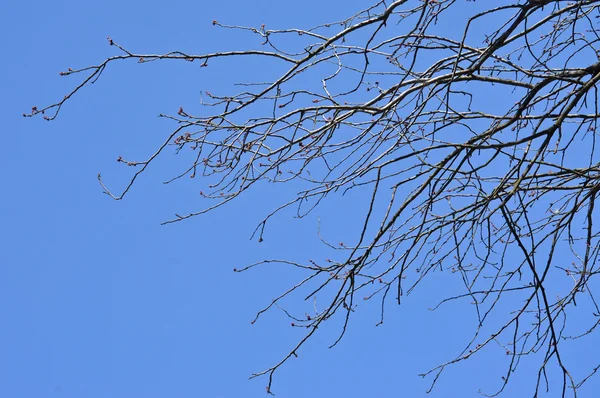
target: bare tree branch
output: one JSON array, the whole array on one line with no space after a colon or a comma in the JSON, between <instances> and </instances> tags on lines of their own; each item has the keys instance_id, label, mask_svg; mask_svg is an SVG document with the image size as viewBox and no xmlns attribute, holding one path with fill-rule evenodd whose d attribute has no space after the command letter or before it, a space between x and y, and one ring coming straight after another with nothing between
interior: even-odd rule
<instances>
[{"instance_id":1,"label":"bare tree branch","mask_svg":"<svg viewBox=\"0 0 600 398\"><path fill-rule=\"evenodd\" d=\"M485 396L501 394L525 355L539 359L533 397L550 384L546 377L548 366L557 366L562 375L562 396L573 395L598 370L598 366L582 377L573 374L561 352L570 341L585 338L598 330L600 313L593 291L592 277L599 273L599 235L595 201L600 187L600 161L596 148L600 72L598 24L600 0L537 0L505 2L502 6L455 0L383 0L349 18L310 29L270 30L212 22L217 28L237 30L259 36L265 49L198 54L175 51L164 54L138 54L107 38L120 53L98 64L60 74L80 76L82 81L59 102L32 111L24 116L42 115L47 120L55 119L66 103L116 61L185 61L205 67L215 58L256 57L288 68L267 82L243 82L238 93L219 95L210 93L199 115L180 108L177 115L161 115L178 125L155 152L142 162L118 161L139 168L122 193L112 193L98 176L104 192L120 201L151 162L172 148L176 154L189 147L195 153L186 169L166 183L200 175L218 180L200 195L215 202L193 213L178 215L164 223L177 222L209 212L266 183L293 183L302 188L295 197L285 200L256 227L255 236L262 242L268 222L283 210L295 206L299 218L307 215L325 201L352 190L364 190L369 199L356 205L366 211L353 244L322 242L337 253L337 258L301 263L288 260L266 260L238 270L245 271L268 262L300 268L306 275L258 312L255 321L266 311L279 307L291 318L293 326L307 329L304 337L273 366L252 376L268 375L267 391L271 393L274 374L328 321L339 317L342 326L335 346L343 336L358 305L357 293L367 300L381 299L381 325L389 299L398 303L432 273L450 269L445 277L460 282L464 292L441 299L436 311L451 301L470 300L478 325L463 351L421 375L431 378L432 389L446 367L473 357L486 346L501 347L507 354L506 370L497 389ZM299 316L286 308L284 299L318 300L322 309ZM576 304L590 309L588 323L566 321ZM454 18L461 23L453 35L439 27L439 22ZM298 88L297 80L308 70L313 83Z\"/></svg>"}]
</instances>

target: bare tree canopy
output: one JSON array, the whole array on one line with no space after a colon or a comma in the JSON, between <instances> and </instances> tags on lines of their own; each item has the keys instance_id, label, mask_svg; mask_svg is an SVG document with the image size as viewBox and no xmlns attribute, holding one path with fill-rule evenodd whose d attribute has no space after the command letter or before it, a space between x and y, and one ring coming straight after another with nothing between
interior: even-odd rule
<instances>
[{"instance_id":1,"label":"bare tree canopy","mask_svg":"<svg viewBox=\"0 0 600 398\"><path fill-rule=\"evenodd\" d=\"M583 374L573 374L562 353L575 340L590 338L598 329L600 314L591 277L599 274L600 235L595 200L600 190L600 159L596 151L600 71L599 0L568 1L554 0L485 1L451 0L401 0L379 2L347 18L308 29L234 26L214 20L215 29L231 29L261 40L255 48L196 54L175 51L162 54L139 53L108 37L116 53L99 64L60 72L80 79L61 101L26 113L53 121L82 88L98 80L106 69L123 60L141 63L176 61L203 68L221 62L243 62L249 57L271 65L279 73L258 81L235 81L238 92L205 93L201 106L184 106L175 114L162 114L175 125L155 152L142 161L119 158L119 162L137 168L125 190L113 193L98 175L105 193L120 201L157 157L175 155L187 159L187 168L167 182L172 183L186 177L208 181L201 193L208 204L194 213L176 215L165 223L179 222L213 210L264 184L290 184L299 192L266 215L253 235L259 242L267 238L268 223L281 211L292 207L302 218L324 203L351 191L364 192L365 202L355 204L361 223L353 242L321 241L335 252L335 256L299 262L288 259L270 259L235 270L241 272L269 262L302 269L304 277L292 286L282 286L282 293L256 315L257 320L265 311L283 308L293 325L306 331L302 340L270 368L252 376L266 376L269 393L277 370L300 352L303 345L329 321L339 329L339 343L362 299L380 302L380 325L392 303L399 304L429 276L439 272L451 283L461 282L461 293L441 298L434 310L443 311L449 301L460 301L478 319L463 351L453 358L441 358L439 364L424 374L433 387L446 367L477 356L480 351L493 346L507 363L499 385L489 396L502 393L524 357L534 357L538 364L531 386L534 397L556 384L564 396L577 396L578 389L599 370L600 363ZM315 302L313 314L296 313L283 305L284 300ZM560 370L560 384L546 376L550 368Z\"/></svg>"}]
</instances>

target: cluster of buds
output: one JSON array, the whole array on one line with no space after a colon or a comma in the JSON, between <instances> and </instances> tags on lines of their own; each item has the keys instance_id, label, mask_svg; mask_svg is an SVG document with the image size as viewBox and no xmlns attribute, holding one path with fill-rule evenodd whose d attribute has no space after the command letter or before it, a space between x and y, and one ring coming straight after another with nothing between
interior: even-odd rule
<instances>
[{"instance_id":1,"label":"cluster of buds","mask_svg":"<svg viewBox=\"0 0 600 398\"><path fill-rule=\"evenodd\" d=\"M190 140L191 136L192 135L188 132L187 132L182 135L177 137L174 141L175 144L181 144L182 142L186 142Z\"/></svg>"},{"instance_id":2,"label":"cluster of buds","mask_svg":"<svg viewBox=\"0 0 600 398\"><path fill-rule=\"evenodd\" d=\"M73 71L73 69L72 68L68 68L66 72L64 71L59 72L59 75L62 76L68 75L72 73Z\"/></svg>"},{"instance_id":3,"label":"cluster of buds","mask_svg":"<svg viewBox=\"0 0 600 398\"><path fill-rule=\"evenodd\" d=\"M44 110L41 110L41 111L35 106L34 105L31 109L31 113L30 114L24 113L21 115L24 117L30 117L39 113L40 113L44 114ZM46 116L42 117L46 120L51 120Z\"/></svg>"},{"instance_id":4,"label":"cluster of buds","mask_svg":"<svg viewBox=\"0 0 600 398\"><path fill-rule=\"evenodd\" d=\"M121 163L125 163L129 166L136 166L138 163L127 161L122 158L122 156L120 156L117 158L117 162Z\"/></svg>"}]
</instances>

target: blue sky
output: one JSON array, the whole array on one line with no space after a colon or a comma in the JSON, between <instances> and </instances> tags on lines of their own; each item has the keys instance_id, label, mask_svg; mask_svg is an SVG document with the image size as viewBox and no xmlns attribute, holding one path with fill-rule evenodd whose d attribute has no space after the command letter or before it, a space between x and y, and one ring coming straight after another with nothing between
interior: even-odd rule
<instances>
[{"instance_id":1,"label":"blue sky","mask_svg":"<svg viewBox=\"0 0 600 398\"><path fill-rule=\"evenodd\" d=\"M183 64L114 64L94 86L84 88L53 123L20 117L23 112L58 100L77 80L59 76L59 71L95 63L116 52L106 43L106 35L135 52L161 52L176 49L199 53L257 45L255 38L212 27L212 20L239 25L305 28L347 16L367 4L362 1L328 1L116 2L37 1L7 2L0 6L0 29L3 40L1 115L4 122L0 161L3 191L0 200L1 230L0 277L0 397L93 397L264 397L265 378L248 380L248 376L277 362L303 334L279 311L270 312L251 326L255 313L300 276L297 272L270 265L241 275L231 270L267 257L315 258L325 253L317 238L317 215L332 217L326 232L343 240L354 225L342 215L355 209L350 196L301 221L286 213L274 221L263 243L248 240L255 226L279 200L277 189L254 192L214 212L185 222L160 226L176 212L201 208L200 181L164 186L162 182L178 169L177 158L166 156L141 178L124 201L115 202L103 194L95 176L100 172L111 187L124 187L131 170L116 161L117 157L140 158L147 156L173 127L156 115L175 112L181 106L194 106L203 90L226 90L232 79L244 80L258 65L221 62L203 70ZM429 383L416 375L456 355L467 341L473 320L464 313L466 307L450 303L445 311L431 312L427 308L435 303L429 292L444 290L444 278L433 277L400 307L389 305L385 325L376 327L378 302L363 304L342 344L328 351L337 329L324 330L276 374L273 390L279 397L334 396L422 397ZM478 397L477 388L498 388L505 359L484 351L479 359L447 369L430 397ZM532 390L528 379L516 377L506 396L519 396ZM588 357L589 346L575 344L568 354L577 369L577 357ZM580 392L584 398L600 388L597 379ZM523 367L532 370L537 362L525 360Z\"/></svg>"}]
</instances>

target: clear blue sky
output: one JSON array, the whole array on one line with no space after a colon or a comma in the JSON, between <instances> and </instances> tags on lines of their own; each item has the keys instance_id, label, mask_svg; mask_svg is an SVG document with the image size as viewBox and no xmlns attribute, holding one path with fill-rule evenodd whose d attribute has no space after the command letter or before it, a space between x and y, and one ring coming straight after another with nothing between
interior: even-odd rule
<instances>
[{"instance_id":1,"label":"clear blue sky","mask_svg":"<svg viewBox=\"0 0 600 398\"><path fill-rule=\"evenodd\" d=\"M150 53L177 50L199 53L256 45L256 38L216 29L211 23L214 18L225 23L278 28L311 26L344 17L369 4L364 1L172 1L113 1L4 2L0 7L2 47L0 112L2 117L0 227L0 396L14 398L52 398L265 397L266 378L246 379L279 360L303 334L281 312L273 311L251 326L254 314L300 275L270 266L240 275L231 270L266 257L316 258L324 252L316 237L316 217L336 210L331 206L300 222L288 215L278 218L262 244L248 240L255 226L277 201L278 191L255 192L211 214L173 225L159 226L176 212L201 208L199 181L167 186L161 183L183 164L168 155L140 180L125 201L115 202L103 194L95 176L100 172L111 187L123 187L131 170L115 161L120 156L139 160L148 154L173 126L155 116L198 102L200 91L224 89L234 75L243 77L245 64L221 62L203 70L184 64L140 65L124 62L109 69L96 85L84 89L55 122L21 118L22 113L61 98L77 79L58 76L59 71L99 62L116 51L105 42L107 34L131 50ZM337 330L323 331L277 374L273 390L280 397L423 397L429 383L416 375L454 356L467 343L473 320L462 305L448 305L446 311L430 312L430 291L443 289L443 278L433 278L400 307L389 305L385 325L376 328L378 303L362 305L343 343L328 351ZM478 397L477 388L498 388L506 358L484 352L478 359L447 369L430 397ZM529 396L533 386L527 377L516 377L505 396ZM580 356L588 366L590 346L576 345L566 354L575 370ZM327 225L332 236L346 236L352 225L341 221ZM334 204L339 216L353 208L351 199ZM580 392L590 398L600 387L598 378ZM534 369L538 362L526 360L521 370ZM547 396L559 396L556 388Z\"/></svg>"}]
</instances>

